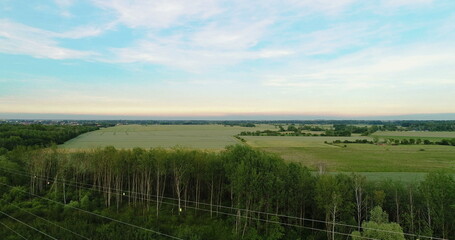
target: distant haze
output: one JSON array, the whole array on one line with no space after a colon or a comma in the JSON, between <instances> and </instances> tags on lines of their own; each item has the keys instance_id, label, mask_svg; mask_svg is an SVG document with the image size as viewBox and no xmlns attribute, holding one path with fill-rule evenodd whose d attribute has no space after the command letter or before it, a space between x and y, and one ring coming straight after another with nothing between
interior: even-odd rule
<instances>
[{"instance_id":1,"label":"distant haze","mask_svg":"<svg viewBox=\"0 0 455 240\"><path fill-rule=\"evenodd\" d=\"M0 120L14 119L37 120L455 120L455 113L439 114L419 114L407 115L385 116L325 116L303 115L235 115L213 116L138 116L92 115L80 115L58 114L4 114L0 113Z\"/></svg>"}]
</instances>

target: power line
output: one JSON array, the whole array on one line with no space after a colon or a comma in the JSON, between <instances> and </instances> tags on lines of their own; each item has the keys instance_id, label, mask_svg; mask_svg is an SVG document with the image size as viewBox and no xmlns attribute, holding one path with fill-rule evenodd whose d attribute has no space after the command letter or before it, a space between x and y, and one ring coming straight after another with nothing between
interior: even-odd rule
<instances>
[{"instance_id":1,"label":"power line","mask_svg":"<svg viewBox=\"0 0 455 240\"><path fill-rule=\"evenodd\" d=\"M312 219L308 218L285 215L265 212L232 207L226 206L193 201L189 200L180 199L180 201L188 203L199 204L207 206L217 207L222 208L233 210L238 210L261 214L268 216L275 216L279 217L305 221L310 222L314 222L335 225L349 227L354 228L358 228L358 225L353 225L341 223L335 223L322 220ZM402 234L408 236L423 238L439 240L445 240L447 239L437 237L423 236L415 234L409 233L392 231L381 229L362 227L362 229L366 230L370 230L388 233L397 234ZM81 185L89 186L93 188L100 188L104 189L117 191L117 189L102 186L98 185L94 185L83 183L78 183L73 181L69 181L65 180L65 184L72 186L71 182L78 184L76 187L81 187ZM156 195L148 194L141 193L132 191L122 190L122 192L127 193L140 195L144 196L157 197ZM162 196L158 196L159 198L172 200L177 201L179 199ZM32 177L33 176L24 172L23 174L15 173L20 175ZM40 177L35 175L33 177L48 180L49 178ZM83 187L83 188L91 190L91 188ZM145 200L150 201L150 199L142 199Z\"/></svg>"},{"instance_id":2,"label":"power line","mask_svg":"<svg viewBox=\"0 0 455 240\"><path fill-rule=\"evenodd\" d=\"M351 236L350 234L338 232L331 231L323 229L313 228L315 227L310 227L294 224L287 223L283 223L278 221L273 221L266 219L258 218L247 216L240 215L240 217L248 219L262 221L264 222L277 224L296 227L325 232L342 235L347 236ZM212 212L235 217L239 217L239 215L231 213L222 212L214 210L213 209ZM186 208L205 211L210 212L211 210L196 207L186 206ZM174 206L180 206L178 205L179 204L162 201L162 203ZM139 200L143 200L151 202L157 202L156 200L148 199L143 198L139 197ZM96 190L96 188L88 189L90 188L83 187L83 188L100 192L107 193L106 191ZM361 238L371 240L380 240L378 239L372 238L359 236L359 238ZM246 210L244 211L251 212L253 211ZM131 196L127 196L125 197L132 198ZM173 200L177 200L179 199L175 199ZM241 209L236 209L239 210Z\"/></svg>"},{"instance_id":3,"label":"power line","mask_svg":"<svg viewBox=\"0 0 455 240\"><path fill-rule=\"evenodd\" d=\"M298 227L313 230L336 234L347 236L351 236L350 234L338 232L330 231L327 230L310 227L294 224L287 223L283 223L278 221L271 221L271 220L252 217L240 215L240 217L248 219L261 221L269 223L284 225L289 226ZM77 208L70 206L68 206L79 210L93 214L116 221L129 225L129 223L127 223L107 217L86 211L82 209ZM48 199L35 194L29 193L30 194L37 197L53 202L64 205L63 203L58 202L51 199ZM238 217L238 215L230 213L223 212L217 211L213 211L213 212L230 216ZM186 206L186 208L205 211L211 211L208 209L198 208L196 207ZM380 240L378 239L372 238L359 236L361 238L369 240ZM164 203L169 205L178 206L178 204L165 202L163 200L163 204ZM157 201L143 198L138 199L155 202ZM95 190L101 192L107 193L109 192L99 190ZM149 230L135 225L132 225L138 227L145 230ZM12 186L2 183L0 183L0 184L12 187ZM182 239L171 236L167 236L176 239ZM83 187L90 190L94 190L94 189L90 189L85 187ZM27 192L23 191L21 191L25 193ZM132 197L127 196L130 198Z\"/></svg>"},{"instance_id":4,"label":"power line","mask_svg":"<svg viewBox=\"0 0 455 240\"><path fill-rule=\"evenodd\" d=\"M338 232L330 231L324 229L320 229L312 227L310 227L294 224L287 223L283 223L278 221L271 221L271 220L252 217L240 215L240 217L248 219L262 221L264 222L277 224L289 226L298 227L313 230L326 232L336 234L347 236L351 236L350 234ZM213 212L230 216L238 217L238 215L230 213L215 211L212 210L212 212ZM108 193L109 192L98 190L95 189L96 185L92 185L92 188L83 187L81 187L85 189L92 190L99 191L99 192ZM207 209L200 208L188 206L185 207L187 208L205 211L211 211L211 210ZM154 202L158 202L155 200L147 199L139 197L141 198L138 199L142 200ZM162 203L174 206L178 206L178 204L165 202L163 201ZM370 240L379 240L372 238L359 236L362 238ZM70 185L78 187L77 186L77 185L67 184ZM132 197L128 196L126 196L130 198ZM251 212L253 211L245 210ZM167 199L171 199L173 198L169 198ZM239 210L241 209L237 209L235 210ZM176 200L178 199L173 199ZM216 206L218 205L213 205Z\"/></svg>"},{"instance_id":5,"label":"power line","mask_svg":"<svg viewBox=\"0 0 455 240\"><path fill-rule=\"evenodd\" d=\"M220 205L203 203L201 202L197 202L188 200L180 199L180 201L204 205L209 206L229 209L234 210L248 211L253 213L264 214L268 216L274 216L294 219L298 220L307 221L322 223L333 225L345 226L353 228L357 228L357 225L352 225L340 223L336 223L320 220L305 218L296 217L292 216L278 214L244 209L231 207ZM372 230L390 233L396 234L400 234L417 237L425 238L438 239L444 240L446 239L433 237L424 236L420 236L416 234L398 232L380 229L370 228L362 228L368 230ZM117 191L117 189L96 185L93 185L82 183L73 182L79 184L75 187L81 187L83 185L90 186L91 188L82 187L89 190L93 190L92 188L101 188L111 190ZM147 194L130 191L125 190L121 192L136 194L145 196L158 197L155 195ZM168 199L178 201L178 199L174 198L167 197L161 196L157 196L163 199ZM39 178L47 180L50 178L39 177L35 175L34 178ZM32 177L33 176L25 173L20 175ZM154 201L149 199L143 199L141 200ZM71 184L65 183L71 186L76 186ZM108 193L109 192L101 191L100 192ZM74 181L65 181L66 182L72 182Z\"/></svg>"},{"instance_id":6,"label":"power line","mask_svg":"<svg viewBox=\"0 0 455 240\"><path fill-rule=\"evenodd\" d=\"M80 211L106 219L123 224L128 226L137 228L146 231L154 233L158 235L164 236L169 238L183 240L183 239L170 235L146 228L126 222L112 218L102 215L95 213L82 209L69 205L64 204L54 200L40 196L39 195L17 189L17 191L19 191L39 198L45 200L59 204L69 208L75 209ZM13 186L3 183L0 182L0 184L5 186L12 187L14 187Z\"/></svg>"},{"instance_id":7,"label":"power line","mask_svg":"<svg viewBox=\"0 0 455 240\"><path fill-rule=\"evenodd\" d=\"M31 212L19 207L19 206L12 204L11 205L21 210L43 220L66 231L78 236L85 239L89 240L90 239L86 237L71 230L61 226L55 223L37 215Z\"/></svg>"},{"instance_id":8,"label":"power line","mask_svg":"<svg viewBox=\"0 0 455 240\"><path fill-rule=\"evenodd\" d=\"M0 213L1 213L7 216L12 219L16 220L18 222L22 223L22 224L27 226L32 229L52 239L56 240L58 239L45 233L36 228L35 228L32 226L16 218L15 218L8 214L2 211L0 211ZM0 183L1 184L2 184L4 183Z\"/></svg>"},{"instance_id":9,"label":"power line","mask_svg":"<svg viewBox=\"0 0 455 240\"><path fill-rule=\"evenodd\" d=\"M4 226L6 228L17 234L17 235L23 239L27 240L28 239L16 231L5 224L1 222L0 223L0 224Z\"/></svg>"}]
</instances>

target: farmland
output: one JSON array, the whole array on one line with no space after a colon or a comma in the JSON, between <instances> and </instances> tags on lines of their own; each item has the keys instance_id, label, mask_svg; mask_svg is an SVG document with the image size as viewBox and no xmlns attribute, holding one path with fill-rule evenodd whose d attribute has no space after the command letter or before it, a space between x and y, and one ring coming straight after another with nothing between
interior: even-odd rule
<instances>
[{"instance_id":1,"label":"farmland","mask_svg":"<svg viewBox=\"0 0 455 240\"><path fill-rule=\"evenodd\" d=\"M429 146L417 145L401 145L397 146L366 144L337 144L333 145L325 144L324 141L342 140L352 140L359 139L359 137L255 137L249 136L244 138L250 146L274 153L278 154L286 160L295 162L299 162L315 170L319 164L325 165L328 171L357 172L426 172L436 170L447 170L455 172L455 148L451 146L441 146L433 145Z\"/></svg>"},{"instance_id":2,"label":"farmland","mask_svg":"<svg viewBox=\"0 0 455 240\"><path fill-rule=\"evenodd\" d=\"M113 146L117 148L130 148L139 147L144 148L159 147L168 148L178 146L189 148L217 150L225 149L225 146L240 143L240 141L232 137L242 131L249 130L262 130L273 129L274 125L259 125L256 127L248 127L213 125L121 125L115 127L107 128L84 134L65 143L61 148L72 149L85 149L109 146Z\"/></svg>"},{"instance_id":3,"label":"farmland","mask_svg":"<svg viewBox=\"0 0 455 240\"><path fill-rule=\"evenodd\" d=\"M445 138L455 138L455 132L434 132L414 131L380 131L382 132L377 132L372 135L373 136L384 139L389 138L398 139L402 139L407 138L405 139L415 138L433 140L441 140Z\"/></svg>"},{"instance_id":4,"label":"farmland","mask_svg":"<svg viewBox=\"0 0 455 240\"><path fill-rule=\"evenodd\" d=\"M357 139L373 140L373 137L355 135L348 137L267 136L242 136L246 144L254 148L276 154L288 161L301 163L313 170L323 166L326 171L333 172L375 172L379 173L390 172L426 172L443 169L455 173L455 148L451 146L427 145L400 145L396 146L368 144L326 144L337 140L344 141L344 140L353 141ZM132 148L136 147L149 148L161 147L168 148L179 146L189 148L219 151L230 145L243 143L234 137L242 131L275 130L275 125L260 124L255 127L249 127L214 125L121 125L84 134L60 146L65 149L86 149L109 146L113 146L117 148ZM390 132L379 132L373 136L416 137L423 138L441 138L454 136L452 132Z\"/></svg>"},{"instance_id":5,"label":"farmland","mask_svg":"<svg viewBox=\"0 0 455 240\"><path fill-rule=\"evenodd\" d=\"M248 124L244 123L173 125L168 123L135 125L122 123L112 124L108 122L103 125L92 126L99 130L79 135L60 146L60 151L51 144L60 138L59 133L40 139L41 145L31 145L28 152L24 146L0 153L1 192L7 187L12 187L0 200L4 202L11 201L17 192L29 193L27 187L39 198L41 194L64 206L64 217L58 219L59 210L44 202L38 204L34 199L23 198L20 206L34 206L29 210L51 209L46 217L67 226L81 226L80 232L95 239L104 239L117 229L114 234L136 238L137 232L128 232L127 227L114 225L110 228L98 228L94 232L90 227L99 225L99 221L84 218L77 212L66 209L66 205L81 208L134 222L151 228L155 225L185 227L198 230L200 239L241 239L241 235L231 231L239 216L233 212L222 212L210 206L248 206L247 211L266 212L275 215L275 209L294 218L311 217L318 221L314 226L323 231L328 225L322 224L332 209L324 208L334 200L347 208L331 221L348 222L358 218L360 223L375 205L382 205L385 213L390 213L390 221L399 222L406 232L424 234L416 231L413 224L403 219L412 214L426 211L430 202L432 209L443 209L429 217L435 219L440 218L450 224L451 228L439 228L435 224L433 236L453 236L453 211L447 211L440 206L452 206L455 199L455 163L455 145L442 145L435 142L425 144L421 141L406 144L404 132L387 132L387 136L395 134L405 139L397 143L377 136L362 136L366 133L357 131L349 136L327 135L331 131L336 134L343 132L347 127L336 132L330 128L318 135L307 136L298 135L302 127L292 130L292 124ZM269 234L264 226L256 225L247 226L242 227L256 236ZM412 138L447 138L450 133L432 132L423 136L413 134ZM287 233L280 239L295 239L293 226L283 226L279 230ZM325 233L300 232L301 236L316 236L312 239L322 240L327 237ZM23 135L5 139L31 139L27 134L34 135L33 131L17 131ZM354 198L357 194L355 186L360 186L362 195L366 201L358 201ZM353 207L360 203L367 209L361 212L362 216L357 215ZM33 129L38 127L31 125L10 125L11 128ZM187 239L191 238L170 228L166 232ZM414 220L425 223L427 216L416 214ZM352 230L339 227L335 229L348 236ZM19 212L4 207L0 210L19 216ZM57 239L73 239L63 234L54 232ZM270 132L287 133L277 136L260 135ZM198 225L211 226L200 232ZM217 217L215 222L213 213L226 215ZM16 183L22 184L22 188L13 188ZM246 129L252 135L241 135ZM144 235L144 239L151 239L155 236ZM258 222L269 219L257 217ZM15 227L14 222L2 220ZM156 223L149 221L156 216ZM27 223L36 224L31 218ZM440 196L452 196L441 200ZM321 170L328 174L317 174ZM408 208L411 203L415 211ZM0 235L5 235L0 227ZM264 239L257 237L245 239ZM59 129L73 128L78 125Z\"/></svg>"}]
</instances>

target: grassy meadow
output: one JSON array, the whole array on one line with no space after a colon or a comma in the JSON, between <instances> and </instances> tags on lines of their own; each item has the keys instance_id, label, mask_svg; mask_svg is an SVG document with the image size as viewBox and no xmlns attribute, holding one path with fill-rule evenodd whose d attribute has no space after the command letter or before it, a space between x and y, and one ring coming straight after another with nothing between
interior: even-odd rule
<instances>
[{"instance_id":1,"label":"grassy meadow","mask_svg":"<svg viewBox=\"0 0 455 240\"><path fill-rule=\"evenodd\" d=\"M335 140L344 140L367 139L372 140L368 137L266 137L246 136L245 139L247 144L253 147L277 154L289 161L299 162L313 169L317 169L317 165L324 164L328 171L341 172L424 172L436 170L447 170L455 173L455 147L451 146L429 145L400 145L396 146L386 145L360 144L325 144L324 141L331 142Z\"/></svg>"},{"instance_id":2,"label":"grassy meadow","mask_svg":"<svg viewBox=\"0 0 455 240\"><path fill-rule=\"evenodd\" d=\"M423 140L426 139L433 141L436 141L444 139L455 138L455 132L436 132L414 131L381 131L379 132L375 132L372 136L384 139L390 138L397 139L408 139L413 138L417 139L418 138Z\"/></svg>"},{"instance_id":3,"label":"grassy meadow","mask_svg":"<svg viewBox=\"0 0 455 240\"><path fill-rule=\"evenodd\" d=\"M225 146L240 143L240 141L232 136L239 134L242 131L255 131L260 130L275 129L275 126L266 124L253 127L228 126L218 125L121 125L102 129L84 134L65 143L60 147L68 149L85 149L109 146L113 146L117 148L132 148L137 147L146 148L159 147L168 148L178 146L189 148L217 150L225 149Z\"/></svg>"}]
</instances>

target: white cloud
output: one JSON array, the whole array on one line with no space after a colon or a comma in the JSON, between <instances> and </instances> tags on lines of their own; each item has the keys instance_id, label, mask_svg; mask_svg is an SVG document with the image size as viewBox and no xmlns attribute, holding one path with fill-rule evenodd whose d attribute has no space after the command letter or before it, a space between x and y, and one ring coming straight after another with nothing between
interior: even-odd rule
<instances>
[{"instance_id":1,"label":"white cloud","mask_svg":"<svg viewBox=\"0 0 455 240\"><path fill-rule=\"evenodd\" d=\"M264 20L250 24L240 23L232 24L228 26L222 26L213 24L205 27L202 30L195 33L190 36L190 40L191 44L197 47L232 50L243 49L247 49L256 45L264 34L266 30L267 26L271 24L271 20Z\"/></svg>"},{"instance_id":2,"label":"white cloud","mask_svg":"<svg viewBox=\"0 0 455 240\"><path fill-rule=\"evenodd\" d=\"M297 7L309 10L313 12L317 12L322 13L329 15L339 14L349 6L358 1L359 0L288 0L288 2Z\"/></svg>"},{"instance_id":3,"label":"white cloud","mask_svg":"<svg viewBox=\"0 0 455 240\"><path fill-rule=\"evenodd\" d=\"M96 0L92 1L99 7L113 11L117 16L119 22L133 28L138 27L164 28L176 25L180 25L181 18L198 19L205 19L219 13L220 11L215 0L194 0L190 1L184 0L159 0L155 1L141 0L112 0L112 1Z\"/></svg>"},{"instance_id":4,"label":"white cloud","mask_svg":"<svg viewBox=\"0 0 455 240\"><path fill-rule=\"evenodd\" d=\"M70 59L85 58L96 54L92 52L74 50L57 46L58 42L52 39L59 34L52 32L32 27L2 19L4 20L0 20L0 52L12 54L24 54L39 58L62 59Z\"/></svg>"},{"instance_id":5,"label":"white cloud","mask_svg":"<svg viewBox=\"0 0 455 240\"><path fill-rule=\"evenodd\" d=\"M176 34L165 36L155 35L151 33L146 39L138 41L131 46L118 49L112 49L114 57L107 60L113 62L144 62L163 65L170 67L179 68L189 71L197 71L206 70L211 67L232 65L247 60L284 57L293 54L293 51L282 47L262 47L254 49L261 41L267 31L267 27L271 24L272 20L260 20L255 22L253 21L248 24L237 22L226 24L210 24L194 31L188 32L180 32Z\"/></svg>"},{"instance_id":6,"label":"white cloud","mask_svg":"<svg viewBox=\"0 0 455 240\"><path fill-rule=\"evenodd\" d=\"M421 5L426 5L430 4L434 2L434 0L382 0L382 4L387 7L396 7L409 6L413 7Z\"/></svg>"},{"instance_id":7,"label":"white cloud","mask_svg":"<svg viewBox=\"0 0 455 240\"><path fill-rule=\"evenodd\" d=\"M73 15L70 10L69 8L73 6L75 2L74 0L54 0L55 4L59 7L59 15L66 18L70 18L74 16Z\"/></svg>"},{"instance_id":8,"label":"white cloud","mask_svg":"<svg viewBox=\"0 0 455 240\"><path fill-rule=\"evenodd\" d=\"M317 61L303 61L290 67L274 73L264 75L263 77L265 86L289 88L313 88L313 90L326 88L342 90L356 89L360 88L379 89L387 89L391 88L421 85L425 85L428 87L439 87L450 82L455 83L455 56L450 53L455 51L452 45L436 45L432 46L420 45L415 45L404 48L381 48L369 49L356 53L343 56L333 60Z\"/></svg>"},{"instance_id":9,"label":"white cloud","mask_svg":"<svg viewBox=\"0 0 455 240\"><path fill-rule=\"evenodd\" d=\"M309 55L330 54L335 53L348 48L364 46L368 44L372 37L377 37L382 29L373 27L374 25L370 23L346 23L342 24L337 24L324 29L319 30L304 34L298 35L296 39L298 41L297 48L303 55Z\"/></svg>"},{"instance_id":10,"label":"white cloud","mask_svg":"<svg viewBox=\"0 0 455 240\"><path fill-rule=\"evenodd\" d=\"M111 22L102 26L83 26L77 27L71 30L59 33L53 33L52 36L54 37L66 39L78 39L90 37L95 37L101 35L107 31L112 29L115 27L115 23Z\"/></svg>"},{"instance_id":11,"label":"white cloud","mask_svg":"<svg viewBox=\"0 0 455 240\"><path fill-rule=\"evenodd\" d=\"M175 67L195 72L202 71L214 66L224 66L234 64L245 60L260 59L286 56L292 54L292 51L280 49L269 49L252 51L248 50L235 50L225 51L222 49L201 49L185 48L184 45L179 45L150 42L151 41L140 41L135 46L121 49L112 49L115 55L115 59L105 60L107 61L128 63L139 62L144 62L163 65L170 67Z\"/></svg>"}]
</instances>

